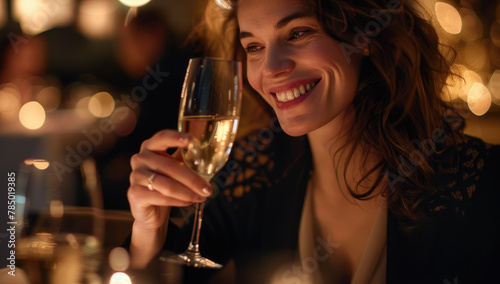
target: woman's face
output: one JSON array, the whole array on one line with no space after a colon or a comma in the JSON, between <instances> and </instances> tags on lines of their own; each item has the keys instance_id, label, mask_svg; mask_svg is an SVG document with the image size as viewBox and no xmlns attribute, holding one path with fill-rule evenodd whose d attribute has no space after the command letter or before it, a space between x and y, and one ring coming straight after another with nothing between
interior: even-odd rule
<instances>
[{"instance_id":1,"label":"woman's face","mask_svg":"<svg viewBox=\"0 0 500 284\"><path fill-rule=\"evenodd\" d=\"M238 19L241 43L247 54L247 71L249 83L274 109L284 131L293 136L304 135L329 123L341 122L342 114L349 108L355 95L358 83L361 55L354 55L349 59L344 55L339 42L331 38L322 28L316 17L308 11L308 7L301 0L241 0L238 9Z\"/></svg>"}]
</instances>

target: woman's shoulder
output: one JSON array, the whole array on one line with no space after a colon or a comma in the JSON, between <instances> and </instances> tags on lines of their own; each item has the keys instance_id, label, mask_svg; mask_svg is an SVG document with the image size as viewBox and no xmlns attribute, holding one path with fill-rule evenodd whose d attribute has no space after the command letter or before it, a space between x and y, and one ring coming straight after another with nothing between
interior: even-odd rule
<instances>
[{"instance_id":1,"label":"woman's shoulder","mask_svg":"<svg viewBox=\"0 0 500 284\"><path fill-rule=\"evenodd\" d=\"M438 168L440 190L431 198L433 206L430 211L439 211L443 209L453 209L452 211L464 216L470 208L472 204L476 204L489 196L500 195L500 145L489 144L478 138L470 136L464 136L462 140L453 146L448 148L441 156L445 158L440 161Z\"/></svg>"}]
</instances>

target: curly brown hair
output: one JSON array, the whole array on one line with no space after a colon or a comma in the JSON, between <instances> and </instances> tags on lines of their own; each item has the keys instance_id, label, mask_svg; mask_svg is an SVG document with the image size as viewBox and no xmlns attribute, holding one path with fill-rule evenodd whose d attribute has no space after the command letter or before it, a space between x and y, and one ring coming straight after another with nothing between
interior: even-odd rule
<instances>
[{"instance_id":1,"label":"curly brown hair","mask_svg":"<svg viewBox=\"0 0 500 284\"><path fill-rule=\"evenodd\" d=\"M325 31L333 38L340 42L346 56L361 52L362 48L368 48L369 54L362 64L357 93L353 103L356 114L356 119L349 134L349 144L343 147L345 156L344 179L349 164L355 151L361 146L367 156L374 149L383 158L380 163L368 170L358 186L375 172L378 177L367 190L349 189L351 195L360 200L372 198L380 193L388 197L389 208L394 215L416 221L420 216L418 208L422 201L437 190L435 176L440 152L445 148L458 143L461 139L464 120L457 113L457 109L442 98L442 92L448 77L454 75L450 66L455 54L451 47L441 44L434 28L418 1L394 0L370 0L356 1L334 0L304 0L316 15ZM234 6L233 10L224 10L210 0L202 23L195 30L192 36L200 40L208 55L245 61L245 55L238 38L238 28L236 20L237 1L226 1ZM381 192L376 190L381 183L386 181Z\"/></svg>"}]
</instances>

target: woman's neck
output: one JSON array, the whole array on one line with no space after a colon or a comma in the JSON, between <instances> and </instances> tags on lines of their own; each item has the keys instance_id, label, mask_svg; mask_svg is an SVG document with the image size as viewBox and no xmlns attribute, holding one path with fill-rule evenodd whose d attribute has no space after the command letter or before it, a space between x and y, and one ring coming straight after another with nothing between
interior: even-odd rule
<instances>
[{"instance_id":1,"label":"woman's neck","mask_svg":"<svg viewBox=\"0 0 500 284\"><path fill-rule=\"evenodd\" d=\"M377 177L378 172L371 174L369 178L363 181L362 187L357 188L357 183L363 179L369 169L376 165L380 160L374 153L364 153L369 148L362 145L354 145L349 134L355 120L355 112L352 110L343 113L322 127L308 134L308 137L312 153L314 170L313 181L315 187L323 191L334 198L346 198L350 201L355 201L349 193L348 188L365 191L370 188ZM347 160L354 146L354 151L349 161Z\"/></svg>"}]
</instances>

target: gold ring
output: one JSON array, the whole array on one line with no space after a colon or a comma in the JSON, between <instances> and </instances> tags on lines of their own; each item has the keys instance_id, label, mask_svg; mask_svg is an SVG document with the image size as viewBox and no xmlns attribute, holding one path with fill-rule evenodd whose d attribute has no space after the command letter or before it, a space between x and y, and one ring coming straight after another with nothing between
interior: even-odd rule
<instances>
[{"instance_id":1,"label":"gold ring","mask_svg":"<svg viewBox=\"0 0 500 284\"><path fill-rule=\"evenodd\" d=\"M148 186L147 184L148 189L152 191L153 189L154 191L153 185L153 181L157 174L158 173L154 173L149 177L148 182Z\"/></svg>"}]
</instances>

